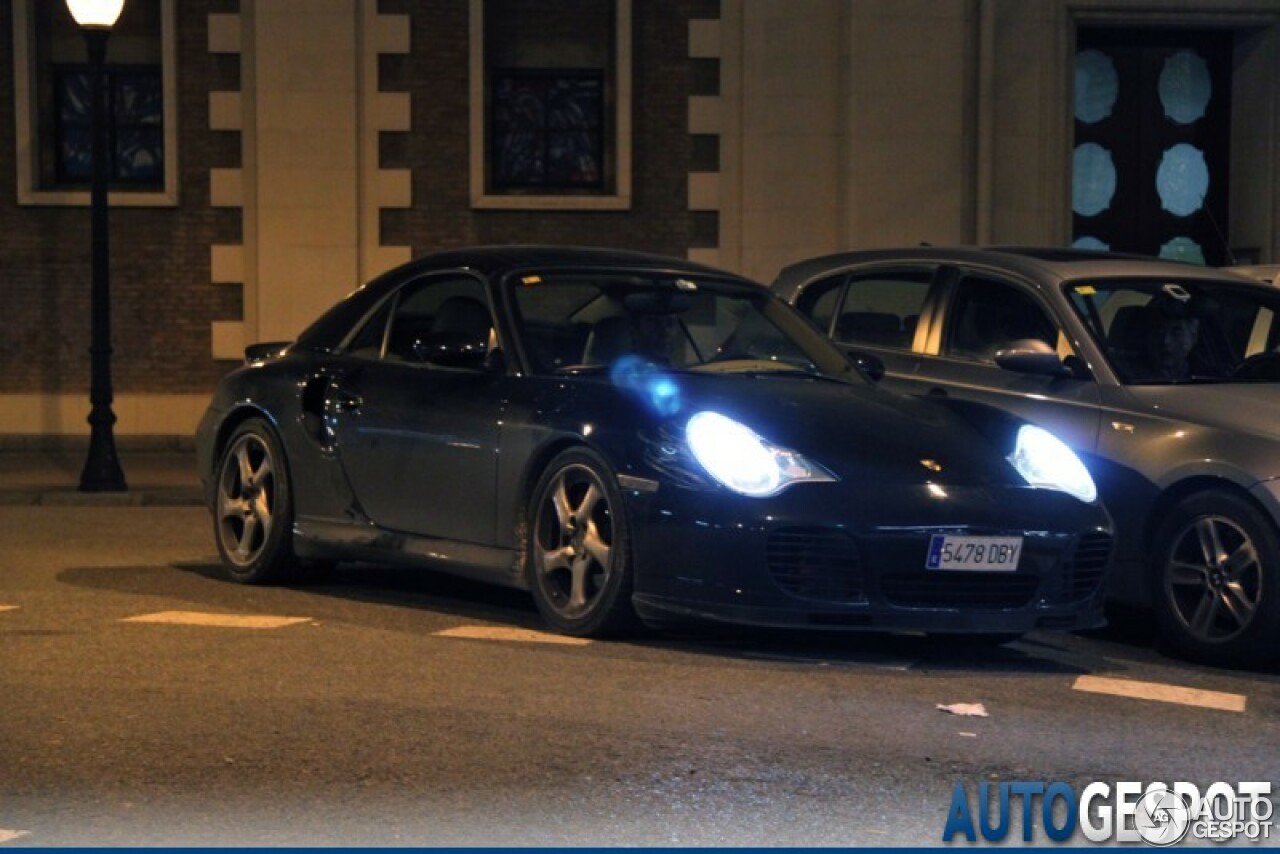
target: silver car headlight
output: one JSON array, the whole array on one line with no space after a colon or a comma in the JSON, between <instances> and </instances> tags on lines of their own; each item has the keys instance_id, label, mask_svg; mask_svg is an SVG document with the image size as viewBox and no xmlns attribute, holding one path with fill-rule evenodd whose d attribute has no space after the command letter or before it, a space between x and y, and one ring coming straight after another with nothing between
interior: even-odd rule
<instances>
[{"instance_id":1,"label":"silver car headlight","mask_svg":"<svg viewBox=\"0 0 1280 854\"><path fill-rule=\"evenodd\" d=\"M1050 432L1034 425L1024 425L1018 430L1014 451L1007 459L1031 486L1055 489L1065 492L1086 503L1093 503L1097 498L1096 485L1080 458L1064 443Z\"/></svg>"},{"instance_id":2,"label":"silver car headlight","mask_svg":"<svg viewBox=\"0 0 1280 854\"><path fill-rule=\"evenodd\" d=\"M709 474L726 487L741 494L753 497L768 497L779 493L792 484L803 482L836 481L836 477L797 452L769 443L743 424L713 411L702 411L692 416L686 424L686 438L695 459Z\"/></svg>"}]
</instances>

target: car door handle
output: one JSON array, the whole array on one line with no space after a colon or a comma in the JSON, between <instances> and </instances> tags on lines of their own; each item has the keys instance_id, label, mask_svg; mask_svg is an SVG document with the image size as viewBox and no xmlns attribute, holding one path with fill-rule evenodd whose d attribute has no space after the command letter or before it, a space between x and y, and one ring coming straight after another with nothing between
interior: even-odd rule
<instances>
[{"instance_id":1,"label":"car door handle","mask_svg":"<svg viewBox=\"0 0 1280 854\"><path fill-rule=\"evenodd\" d=\"M944 389L940 387L934 387L927 392L927 397L944 398L949 397L949 393Z\"/></svg>"}]
</instances>

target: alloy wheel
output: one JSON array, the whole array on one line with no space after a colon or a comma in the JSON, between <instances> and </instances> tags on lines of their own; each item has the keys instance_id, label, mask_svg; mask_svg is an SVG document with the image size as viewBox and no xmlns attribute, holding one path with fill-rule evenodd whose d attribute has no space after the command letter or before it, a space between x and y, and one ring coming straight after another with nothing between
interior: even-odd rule
<instances>
[{"instance_id":1,"label":"alloy wheel","mask_svg":"<svg viewBox=\"0 0 1280 854\"><path fill-rule=\"evenodd\" d=\"M1253 620L1263 597L1263 569L1255 543L1237 523L1223 516L1207 515L1192 520L1175 539L1166 564L1164 576L1165 593L1172 605L1173 614L1190 634L1201 642L1220 643L1232 640L1245 631Z\"/></svg>"},{"instance_id":2,"label":"alloy wheel","mask_svg":"<svg viewBox=\"0 0 1280 854\"><path fill-rule=\"evenodd\" d=\"M597 474L585 465L574 464L566 467L557 474L538 509L533 541L533 558L537 581L549 605L561 616L568 619L578 619L593 609L606 589L613 567L613 521L606 491Z\"/></svg>"},{"instance_id":3,"label":"alloy wheel","mask_svg":"<svg viewBox=\"0 0 1280 854\"><path fill-rule=\"evenodd\" d=\"M239 437L224 457L218 482L217 507L219 536L226 557L238 566L248 566L262 554L271 532L276 504L276 484L273 460L269 446L258 436L250 433Z\"/></svg>"}]
</instances>

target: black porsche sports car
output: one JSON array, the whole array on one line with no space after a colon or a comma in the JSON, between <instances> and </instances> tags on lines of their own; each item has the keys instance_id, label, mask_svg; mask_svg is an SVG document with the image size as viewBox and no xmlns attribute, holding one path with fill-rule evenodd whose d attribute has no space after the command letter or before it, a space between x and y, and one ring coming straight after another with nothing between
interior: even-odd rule
<instances>
[{"instance_id":1,"label":"black porsche sports car","mask_svg":"<svg viewBox=\"0 0 1280 854\"><path fill-rule=\"evenodd\" d=\"M493 247L433 254L387 273L347 297L290 343L249 347L246 363L223 380L198 430L198 459L220 553L228 576L243 583L279 580L315 561L409 562L529 590L549 625L565 633L598 636L687 617L768 626L916 630L1001 636L1038 628L1075 629L1100 625L1102 583L1111 552L1112 526L1085 467L1048 432L981 404L913 399L887 392L868 380L817 328L759 284L691 262L630 252L542 247Z\"/></svg>"}]
</instances>

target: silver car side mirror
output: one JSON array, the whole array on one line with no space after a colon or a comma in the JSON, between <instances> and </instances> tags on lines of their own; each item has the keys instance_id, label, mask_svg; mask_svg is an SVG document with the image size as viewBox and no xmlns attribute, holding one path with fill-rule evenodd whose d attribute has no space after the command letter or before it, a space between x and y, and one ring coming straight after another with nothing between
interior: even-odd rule
<instances>
[{"instance_id":1,"label":"silver car side mirror","mask_svg":"<svg viewBox=\"0 0 1280 854\"><path fill-rule=\"evenodd\" d=\"M995 363L1001 368L1019 373L1050 376L1071 376L1072 372L1066 367L1056 351L1043 341L1036 339L1019 339L998 350L994 356Z\"/></svg>"}]
</instances>

